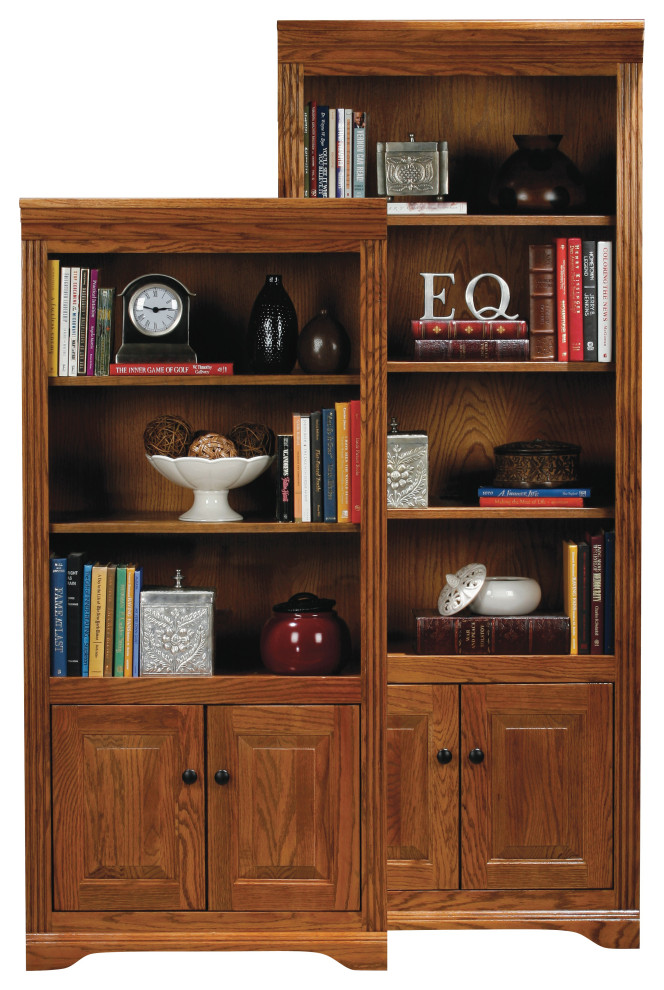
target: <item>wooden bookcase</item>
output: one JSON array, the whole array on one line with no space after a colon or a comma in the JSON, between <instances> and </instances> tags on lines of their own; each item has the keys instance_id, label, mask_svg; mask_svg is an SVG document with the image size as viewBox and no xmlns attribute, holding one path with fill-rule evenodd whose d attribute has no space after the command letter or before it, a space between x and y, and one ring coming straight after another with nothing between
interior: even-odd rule
<instances>
[{"instance_id":1,"label":"wooden bookcase","mask_svg":"<svg viewBox=\"0 0 664 990\"><path fill-rule=\"evenodd\" d=\"M279 193L285 197L304 197L303 111L309 101L368 112L367 196L376 196L376 141L448 141L450 161L450 199L468 202L468 215L387 216L387 385L382 427L395 415L402 430L426 430L429 437L429 508L389 510L386 541L379 550L387 565L379 595L387 637L387 919L389 928L541 927L577 930L605 946L633 946L638 942L638 864L641 269L641 98L642 22L315 21L279 23ZM422 272L455 272L447 301L465 318L464 287L479 272L499 272L512 288L512 311L528 316L528 244L551 242L557 235L613 240L615 247L615 362L610 365L488 362L421 365L408 359L409 321L422 313ZM541 581L544 608L562 608L562 540L604 527L616 527L616 655L606 656L417 656L412 609L434 606L446 573L479 559L491 573L527 574ZM492 476L493 446L540 436L581 443L583 476L597 497L584 509L480 509L472 493ZM588 208L577 215L498 215L487 206L490 177L515 148L512 134L562 133L562 147L588 180ZM485 750L485 763L472 765L467 756L473 746ZM448 764L436 760L440 748L450 749Z\"/></svg>"}]
</instances>

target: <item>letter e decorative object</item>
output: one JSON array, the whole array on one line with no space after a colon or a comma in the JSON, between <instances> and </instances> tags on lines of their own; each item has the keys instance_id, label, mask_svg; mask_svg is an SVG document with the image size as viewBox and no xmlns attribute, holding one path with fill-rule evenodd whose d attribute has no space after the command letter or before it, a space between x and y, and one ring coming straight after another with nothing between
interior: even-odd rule
<instances>
[{"instance_id":1,"label":"letter e decorative object","mask_svg":"<svg viewBox=\"0 0 664 990\"><path fill-rule=\"evenodd\" d=\"M504 279L494 273L482 273L473 278L467 285L465 298L468 309L478 320L488 321L495 320L518 320L518 314L508 315L506 311L510 302L510 290ZM474 303L474 293L477 283L484 278L491 278L496 280L500 287L501 296L498 308L487 306L477 310Z\"/></svg>"},{"instance_id":2,"label":"letter e decorative object","mask_svg":"<svg viewBox=\"0 0 664 990\"><path fill-rule=\"evenodd\" d=\"M443 288L439 294L434 293L434 278L439 277L449 278L454 285L456 277L451 273L420 273L425 281L425 310L421 319L429 319L452 320L455 312L454 308L449 315L435 316L433 311L434 303L434 299L440 299L443 304L445 304L445 294L446 290ZM508 302L509 300L509 291L508 293Z\"/></svg>"}]
</instances>

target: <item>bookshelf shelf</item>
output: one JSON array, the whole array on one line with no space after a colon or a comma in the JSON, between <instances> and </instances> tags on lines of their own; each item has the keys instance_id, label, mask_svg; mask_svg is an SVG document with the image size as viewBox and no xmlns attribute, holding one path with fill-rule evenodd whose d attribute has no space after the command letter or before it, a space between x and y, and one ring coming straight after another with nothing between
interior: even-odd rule
<instances>
[{"instance_id":1,"label":"bookshelf shelf","mask_svg":"<svg viewBox=\"0 0 664 990\"><path fill-rule=\"evenodd\" d=\"M539 361L450 361L441 362L427 361L414 361L406 359L392 359L387 362L387 374L451 374L467 372L475 373L486 372L539 374L544 373L567 374L608 374L615 373L615 363Z\"/></svg>"},{"instance_id":2,"label":"bookshelf shelf","mask_svg":"<svg viewBox=\"0 0 664 990\"><path fill-rule=\"evenodd\" d=\"M491 519L602 519L610 520L614 518L616 509L612 506L587 506L576 508L534 507L508 507L462 506L431 506L424 508L388 509L387 521L412 520L423 521L464 519L468 520Z\"/></svg>"},{"instance_id":3,"label":"bookshelf shelf","mask_svg":"<svg viewBox=\"0 0 664 990\"><path fill-rule=\"evenodd\" d=\"M577 226L590 227L615 227L616 218L612 215L586 215L582 214L568 215L534 214L530 215L450 214L437 215L388 215L387 220L388 227L395 226L434 226L479 227L524 226L536 228Z\"/></svg>"},{"instance_id":4,"label":"bookshelf shelf","mask_svg":"<svg viewBox=\"0 0 664 990\"><path fill-rule=\"evenodd\" d=\"M68 519L60 518L50 521L50 532L54 534L113 534L185 534L194 537L198 534L243 535L249 534L270 535L276 534L285 536L301 533L347 534L360 532L360 525L348 523L280 523L268 518L253 518L247 515L241 522L225 523L194 523L181 521L172 513L145 512L134 514L130 517L94 518L75 517Z\"/></svg>"},{"instance_id":5,"label":"bookshelf shelf","mask_svg":"<svg viewBox=\"0 0 664 990\"><path fill-rule=\"evenodd\" d=\"M336 386L360 384L360 374L356 372L346 374L332 375L313 375L305 374L273 375L186 376L164 376L100 377L49 377L48 384L50 388L65 387L85 388L146 387L217 386L254 388L259 387Z\"/></svg>"},{"instance_id":6,"label":"bookshelf shelf","mask_svg":"<svg viewBox=\"0 0 664 990\"><path fill-rule=\"evenodd\" d=\"M448 683L458 681L466 683L564 683L572 681L587 682L615 682L618 672L615 658L611 656L497 656L425 656L412 652L388 648L387 661L387 674L389 683Z\"/></svg>"}]
</instances>

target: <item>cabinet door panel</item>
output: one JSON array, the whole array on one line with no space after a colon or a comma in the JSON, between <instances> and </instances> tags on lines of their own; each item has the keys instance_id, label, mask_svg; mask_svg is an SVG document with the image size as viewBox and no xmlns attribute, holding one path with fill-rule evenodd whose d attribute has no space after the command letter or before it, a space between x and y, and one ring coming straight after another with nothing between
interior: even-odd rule
<instances>
[{"instance_id":1,"label":"cabinet door panel","mask_svg":"<svg viewBox=\"0 0 664 990\"><path fill-rule=\"evenodd\" d=\"M52 713L53 775L53 849L54 905L55 910L152 910L201 909L205 907L205 818L202 709L188 706L53 706ZM187 786L182 779L184 769L195 769L200 774L197 782Z\"/></svg>"},{"instance_id":2,"label":"cabinet door panel","mask_svg":"<svg viewBox=\"0 0 664 990\"><path fill-rule=\"evenodd\" d=\"M459 886L458 864L459 754L458 687L453 685L389 685L388 690L387 756L387 811L388 889L430 890L455 888ZM453 759L447 764L438 762L437 753L444 748L450 750Z\"/></svg>"},{"instance_id":3,"label":"cabinet door panel","mask_svg":"<svg viewBox=\"0 0 664 990\"><path fill-rule=\"evenodd\" d=\"M612 686L607 684L569 685L475 685L462 687L462 887L467 888L603 888L612 886L613 716ZM476 747L485 753L482 763L471 763L467 754Z\"/></svg>"},{"instance_id":4,"label":"cabinet door panel","mask_svg":"<svg viewBox=\"0 0 664 990\"><path fill-rule=\"evenodd\" d=\"M354 910L359 909L359 710L352 706L232 706L208 708L208 790L209 900L211 910ZM228 770L230 777L223 786L213 782L218 769Z\"/></svg>"}]
</instances>

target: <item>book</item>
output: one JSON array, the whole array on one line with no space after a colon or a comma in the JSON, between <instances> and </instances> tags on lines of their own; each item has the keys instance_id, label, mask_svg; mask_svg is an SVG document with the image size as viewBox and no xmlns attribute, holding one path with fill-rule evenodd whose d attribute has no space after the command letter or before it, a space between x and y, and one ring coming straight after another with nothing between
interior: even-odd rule
<instances>
[{"instance_id":1,"label":"book","mask_svg":"<svg viewBox=\"0 0 664 990\"><path fill-rule=\"evenodd\" d=\"M83 602L83 569L86 555L82 552L72 552L67 555L67 676L82 676L82 624Z\"/></svg>"},{"instance_id":2,"label":"book","mask_svg":"<svg viewBox=\"0 0 664 990\"><path fill-rule=\"evenodd\" d=\"M50 555L50 577L49 581L50 593L50 668L51 676L60 677L67 676L67 558Z\"/></svg>"},{"instance_id":3,"label":"book","mask_svg":"<svg viewBox=\"0 0 664 990\"><path fill-rule=\"evenodd\" d=\"M583 507L584 503L584 499L575 497L547 497L496 496L492 497L479 497L479 505L487 507L512 506L531 507L554 507L559 508L566 507Z\"/></svg>"},{"instance_id":4,"label":"book","mask_svg":"<svg viewBox=\"0 0 664 990\"><path fill-rule=\"evenodd\" d=\"M506 340L500 339L478 340L428 340L417 339L413 342L414 360L427 361L487 361L491 360L520 361L529 360L529 340Z\"/></svg>"},{"instance_id":5,"label":"book","mask_svg":"<svg viewBox=\"0 0 664 990\"><path fill-rule=\"evenodd\" d=\"M113 676L114 660L114 652L115 606L115 595L116 575L117 565L110 562L107 566L106 601L104 646L103 673L104 678Z\"/></svg>"},{"instance_id":6,"label":"book","mask_svg":"<svg viewBox=\"0 0 664 990\"><path fill-rule=\"evenodd\" d=\"M322 456L322 411L311 412L309 419L310 437L310 474L311 496L311 522L323 523L323 479Z\"/></svg>"},{"instance_id":7,"label":"book","mask_svg":"<svg viewBox=\"0 0 664 990\"><path fill-rule=\"evenodd\" d=\"M135 573L136 569L134 564L127 564L126 569L125 617L124 638L123 677L129 677L133 676L133 654L134 646L133 642L134 634L134 615Z\"/></svg>"},{"instance_id":8,"label":"book","mask_svg":"<svg viewBox=\"0 0 664 990\"><path fill-rule=\"evenodd\" d=\"M278 479L276 509L276 520L282 522L293 522L293 435L277 435L277 461Z\"/></svg>"},{"instance_id":9,"label":"book","mask_svg":"<svg viewBox=\"0 0 664 990\"><path fill-rule=\"evenodd\" d=\"M335 194L336 198L345 198L345 175L346 169L345 162L346 158L345 147L345 133L346 127L345 112L345 108L336 108L336 152L335 175Z\"/></svg>"},{"instance_id":10,"label":"book","mask_svg":"<svg viewBox=\"0 0 664 990\"><path fill-rule=\"evenodd\" d=\"M530 360L539 361L550 361L556 359L557 345L555 298L555 248L552 243L529 245L530 344Z\"/></svg>"},{"instance_id":11,"label":"book","mask_svg":"<svg viewBox=\"0 0 664 990\"><path fill-rule=\"evenodd\" d=\"M528 338L528 327L526 321L504 321L446 320L424 318L411 321L411 334L414 339L448 340L463 339L497 339L512 340Z\"/></svg>"},{"instance_id":12,"label":"book","mask_svg":"<svg viewBox=\"0 0 664 990\"><path fill-rule=\"evenodd\" d=\"M113 657L113 677L124 677L125 655L126 606L127 597L127 566L117 566L115 585L115 611Z\"/></svg>"},{"instance_id":13,"label":"book","mask_svg":"<svg viewBox=\"0 0 664 990\"><path fill-rule=\"evenodd\" d=\"M596 241L582 241L582 301L584 352L584 361L597 361L597 298Z\"/></svg>"},{"instance_id":14,"label":"book","mask_svg":"<svg viewBox=\"0 0 664 990\"><path fill-rule=\"evenodd\" d=\"M317 105L317 134L316 157L317 181L317 198L329 198L329 192L329 126L329 107L325 105Z\"/></svg>"},{"instance_id":15,"label":"book","mask_svg":"<svg viewBox=\"0 0 664 990\"><path fill-rule=\"evenodd\" d=\"M58 375L59 306L60 278L60 262L56 259L49 259L47 266L47 289L48 323L47 370L49 376L54 377Z\"/></svg>"},{"instance_id":16,"label":"book","mask_svg":"<svg viewBox=\"0 0 664 990\"><path fill-rule=\"evenodd\" d=\"M322 412L323 454L323 510L324 522L337 522L337 476L336 443L336 412L334 408L324 408Z\"/></svg>"},{"instance_id":17,"label":"book","mask_svg":"<svg viewBox=\"0 0 664 990\"><path fill-rule=\"evenodd\" d=\"M559 498L590 498L591 492L591 488L587 487L583 488L544 488L522 489L509 489L487 486L480 486L477 494L481 497L524 497L531 498L536 497Z\"/></svg>"},{"instance_id":18,"label":"book","mask_svg":"<svg viewBox=\"0 0 664 990\"><path fill-rule=\"evenodd\" d=\"M604 536L604 654L611 654L615 653L615 606L614 602L615 592L615 531L605 531Z\"/></svg>"},{"instance_id":19,"label":"book","mask_svg":"<svg viewBox=\"0 0 664 990\"><path fill-rule=\"evenodd\" d=\"M132 364L126 364L110 363L108 373L112 376L148 376L153 375L218 376L234 375L234 363L213 363L209 364L195 363L170 364L166 363Z\"/></svg>"},{"instance_id":20,"label":"book","mask_svg":"<svg viewBox=\"0 0 664 990\"><path fill-rule=\"evenodd\" d=\"M525 616L485 616L462 614L442 617L434 608L415 612L417 643L417 653L421 655L529 655L569 654L570 621L568 616L557 613L535 613Z\"/></svg>"},{"instance_id":21,"label":"book","mask_svg":"<svg viewBox=\"0 0 664 990\"><path fill-rule=\"evenodd\" d=\"M598 344L598 355L597 360L604 363L612 361L613 351L613 308L612 297L613 277L612 254L612 242L606 241L597 241L597 250Z\"/></svg>"},{"instance_id":22,"label":"book","mask_svg":"<svg viewBox=\"0 0 664 990\"><path fill-rule=\"evenodd\" d=\"M68 376L76 376L78 372L78 342L80 307L80 267L76 266L71 268L69 323L69 341Z\"/></svg>"},{"instance_id":23,"label":"book","mask_svg":"<svg viewBox=\"0 0 664 990\"><path fill-rule=\"evenodd\" d=\"M89 294L90 288L89 284L90 274L90 268L82 267L80 271L80 300L79 323L78 348L77 375L86 375L87 371L87 356L89 309Z\"/></svg>"},{"instance_id":24,"label":"book","mask_svg":"<svg viewBox=\"0 0 664 990\"><path fill-rule=\"evenodd\" d=\"M563 540L563 589L564 609L570 620L570 645L569 654L574 655L578 654L578 595L577 574L578 546L575 542L568 540Z\"/></svg>"},{"instance_id":25,"label":"book","mask_svg":"<svg viewBox=\"0 0 664 990\"><path fill-rule=\"evenodd\" d=\"M115 288L98 288L97 311L95 357L95 376L105 376L109 375L110 358L113 341L113 314L115 294Z\"/></svg>"},{"instance_id":26,"label":"book","mask_svg":"<svg viewBox=\"0 0 664 990\"><path fill-rule=\"evenodd\" d=\"M133 631L134 640L133 643L133 662L132 676L138 677L140 672L140 600L141 590L143 583L143 567L136 567L134 577L134 608Z\"/></svg>"},{"instance_id":27,"label":"book","mask_svg":"<svg viewBox=\"0 0 664 990\"><path fill-rule=\"evenodd\" d=\"M60 276L59 314L60 316L59 325L58 376L68 376L69 370L69 318L71 275L71 267L62 265Z\"/></svg>"},{"instance_id":28,"label":"book","mask_svg":"<svg viewBox=\"0 0 664 990\"><path fill-rule=\"evenodd\" d=\"M292 417L293 427L293 520L296 522L302 522L302 471L301 424L301 413L294 413Z\"/></svg>"},{"instance_id":29,"label":"book","mask_svg":"<svg viewBox=\"0 0 664 990\"><path fill-rule=\"evenodd\" d=\"M98 269L90 269L90 285L88 315L88 332L87 341L86 374L93 377L95 373L95 352L97 332L97 314L99 273Z\"/></svg>"},{"instance_id":30,"label":"book","mask_svg":"<svg viewBox=\"0 0 664 990\"><path fill-rule=\"evenodd\" d=\"M352 195L356 198L364 198L366 194L366 140L367 118L366 112L353 111L353 188Z\"/></svg>"},{"instance_id":31,"label":"book","mask_svg":"<svg viewBox=\"0 0 664 990\"><path fill-rule=\"evenodd\" d=\"M89 665L89 677L102 677L104 672L104 643L106 624L106 597L107 569L105 565L95 564L92 569L91 586L90 648Z\"/></svg>"},{"instance_id":32,"label":"book","mask_svg":"<svg viewBox=\"0 0 664 990\"><path fill-rule=\"evenodd\" d=\"M387 215L410 215L467 214L467 202L443 201L431 200L433 201L391 202L387 202Z\"/></svg>"},{"instance_id":33,"label":"book","mask_svg":"<svg viewBox=\"0 0 664 990\"><path fill-rule=\"evenodd\" d=\"M577 567L578 617L578 653L582 655L590 654L590 548L588 542L580 539L577 544L578 550Z\"/></svg>"},{"instance_id":34,"label":"book","mask_svg":"<svg viewBox=\"0 0 664 990\"><path fill-rule=\"evenodd\" d=\"M591 563L590 567L591 583L590 606L590 654L595 655L601 655L604 651L604 533L593 534L586 534L586 540L590 546Z\"/></svg>"},{"instance_id":35,"label":"book","mask_svg":"<svg viewBox=\"0 0 664 990\"><path fill-rule=\"evenodd\" d=\"M309 199L310 193L310 125L311 103L309 100L304 107L303 128L304 158L304 197Z\"/></svg>"},{"instance_id":36,"label":"book","mask_svg":"<svg viewBox=\"0 0 664 990\"><path fill-rule=\"evenodd\" d=\"M81 655L81 676L85 677L89 676L90 634L91 587L92 571L92 564L86 563L83 568L83 578L82 621L81 638L82 642Z\"/></svg>"},{"instance_id":37,"label":"book","mask_svg":"<svg viewBox=\"0 0 664 990\"><path fill-rule=\"evenodd\" d=\"M568 242L567 264L568 270L568 321L569 361L584 361L584 356L583 312L582 293L582 260L581 256L582 246L581 238L576 237L569 237Z\"/></svg>"},{"instance_id":38,"label":"book","mask_svg":"<svg viewBox=\"0 0 664 990\"><path fill-rule=\"evenodd\" d=\"M311 522L311 463L310 440L310 420L308 414L303 414L300 419L301 468L301 522Z\"/></svg>"},{"instance_id":39,"label":"book","mask_svg":"<svg viewBox=\"0 0 664 990\"><path fill-rule=\"evenodd\" d=\"M361 438L361 400L351 400L350 405L350 457L351 463L350 467L351 479L351 522L359 524L361 520L361 465L362 461Z\"/></svg>"},{"instance_id":40,"label":"book","mask_svg":"<svg viewBox=\"0 0 664 990\"><path fill-rule=\"evenodd\" d=\"M309 194L312 199L318 197L317 178L317 157L318 135L318 107L316 101L311 101L310 106L309 129L310 129L309 148L310 149L309 156L310 167L309 182Z\"/></svg>"},{"instance_id":41,"label":"book","mask_svg":"<svg viewBox=\"0 0 664 990\"><path fill-rule=\"evenodd\" d=\"M350 439L349 402L335 402L336 421L337 503L337 522L350 522Z\"/></svg>"},{"instance_id":42,"label":"book","mask_svg":"<svg viewBox=\"0 0 664 990\"><path fill-rule=\"evenodd\" d=\"M352 188L353 166L353 110L345 108L345 133L344 137L345 147L345 165L344 188L344 194L345 198L351 198L353 194Z\"/></svg>"},{"instance_id":43,"label":"book","mask_svg":"<svg viewBox=\"0 0 664 990\"><path fill-rule=\"evenodd\" d=\"M555 270L556 282L557 355L558 361L569 361L568 311L567 246L567 238L555 238L556 254L556 266Z\"/></svg>"},{"instance_id":44,"label":"book","mask_svg":"<svg viewBox=\"0 0 664 990\"><path fill-rule=\"evenodd\" d=\"M336 108L328 107L328 114L328 197L331 198L336 198L336 179L337 145Z\"/></svg>"}]
</instances>

